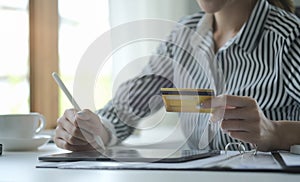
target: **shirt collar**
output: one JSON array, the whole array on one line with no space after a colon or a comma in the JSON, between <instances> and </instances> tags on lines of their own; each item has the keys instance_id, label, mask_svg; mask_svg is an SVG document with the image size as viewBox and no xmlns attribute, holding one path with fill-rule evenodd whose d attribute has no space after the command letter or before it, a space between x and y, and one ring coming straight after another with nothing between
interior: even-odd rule
<instances>
[{"instance_id":1,"label":"shirt collar","mask_svg":"<svg viewBox=\"0 0 300 182\"><path fill-rule=\"evenodd\" d=\"M265 24L270 7L269 8L269 3L265 0L258 0L258 1L253 10L248 20L244 26L240 31L240 32L237 36L235 43L248 52L252 51L257 45L262 35L262 32L264 28L264 24Z\"/></svg>"},{"instance_id":2,"label":"shirt collar","mask_svg":"<svg viewBox=\"0 0 300 182\"><path fill-rule=\"evenodd\" d=\"M192 47L197 48L195 47L199 47L205 49L213 43L212 31L213 19L213 15L211 14L204 14L204 15L200 20L197 25L196 30L191 37L190 44L191 42ZM210 40L208 43L207 40Z\"/></svg>"}]
</instances>

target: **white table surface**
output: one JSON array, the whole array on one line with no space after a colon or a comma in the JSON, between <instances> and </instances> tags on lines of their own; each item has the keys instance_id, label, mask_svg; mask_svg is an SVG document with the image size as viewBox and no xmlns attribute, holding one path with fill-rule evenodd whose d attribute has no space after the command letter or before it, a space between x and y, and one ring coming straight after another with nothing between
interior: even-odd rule
<instances>
[{"instance_id":1,"label":"white table surface","mask_svg":"<svg viewBox=\"0 0 300 182\"><path fill-rule=\"evenodd\" d=\"M290 182L295 181L300 181L300 174L273 173L251 172L223 172L191 171L178 171L132 170L82 170L54 169L38 168L34 167L38 164L38 156L54 153L61 152L63 151L59 149L53 144L47 144L39 149L38 151L28 152L4 152L0 159L0 182L12 182L16 181L25 182L46 182L73 181L71 182L87 181L91 182L96 181L107 181L111 182L116 181L133 182L138 181L136 182L173 181L171 182L205 181L213 182L214 181L221 182L243 181L248 182L260 181L269 182L286 181Z\"/></svg>"},{"instance_id":2,"label":"white table surface","mask_svg":"<svg viewBox=\"0 0 300 182\"><path fill-rule=\"evenodd\" d=\"M36 151L24 152L12 152L4 151L2 156L0 156L0 182L64 182L68 181L77 182L92 182L96 181L105 182L112 182L116 181L129 182L155 182L159 181L186 182L192 181L223 182L241 181L246 182L255 182L260 181L269 182L280 182L285 181L287 182L300 181L300 174L274 173L252 172L239 172L193 171L142 170L81 170L40 168L36 168L36 166L39 162L37 157L44 155L62 152L65 152L54 145L56 144L48 144L41 147ZM156 130L156 135L151 131L141 133L139 137L132 137L128 140L128 143L143 143L151 138L151 141L160 139L161 132L162 133L166 134L166 129ZM175 131L178 138L172 138L168 143L163 145L164 147L169 148L176 141L183 139L182 133L181 135L179 131ZM139 139L141 138L146 139L142 141Z\"/></svg>"}]
</instances>

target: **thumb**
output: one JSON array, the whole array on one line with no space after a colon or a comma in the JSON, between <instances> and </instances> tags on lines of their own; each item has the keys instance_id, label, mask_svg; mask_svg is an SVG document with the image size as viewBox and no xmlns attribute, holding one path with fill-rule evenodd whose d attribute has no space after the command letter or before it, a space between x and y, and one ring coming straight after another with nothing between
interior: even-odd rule
<instances>
[{"instance_id":1,"label":"thumb","mask_svg":"<svg viewBox=\"0 0 300 182\"><path fill-rule=\"evenodd\" d=\"M88 110L84 110L77 112L76 117L77 118L81 120L89 120L91 117Z\"/></svg>"}]
</instances>

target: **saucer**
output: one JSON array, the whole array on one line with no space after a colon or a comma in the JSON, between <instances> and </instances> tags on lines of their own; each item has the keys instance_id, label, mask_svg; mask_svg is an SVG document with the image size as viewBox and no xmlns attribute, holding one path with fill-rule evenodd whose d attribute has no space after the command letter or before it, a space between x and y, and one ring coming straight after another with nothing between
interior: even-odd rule
<instances>
[{"instance_id":1,"label":"saucer","mask_svg":"<svg viewBox=\"0 0 300 182\"><path fill-rule=\"evenodd\" d=\"M3 146L3 149L6 151L26 151L37 150L37 148L47 143L51 138L51 136L49 135L37 135L32 138L0 138L0 142Z\"/></svg>"}]
</instances>

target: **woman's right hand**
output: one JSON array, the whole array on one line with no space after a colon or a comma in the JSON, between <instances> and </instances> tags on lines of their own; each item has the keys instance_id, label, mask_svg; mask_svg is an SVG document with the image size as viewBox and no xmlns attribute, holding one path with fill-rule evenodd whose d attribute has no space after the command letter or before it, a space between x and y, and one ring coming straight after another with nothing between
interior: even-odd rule
<instances>
[{"instance_id":1,"label":"woman's right hand","mask_svg":"<svg viewBox=\"0 0 300 182\"><path fill-rule=\"evenodd\" d=\"M100 136L104 144L108 143L110 137L108 132L101 122L99 116L89 110L86 109L78 112L74 109L67 109L64 113L57 121L57 126L55 132L54 142L55 142L57 146L63 149L74 151L81 151L96 150L101 148L95 139L95 138Z\"/></svg>"}]
</instances>

